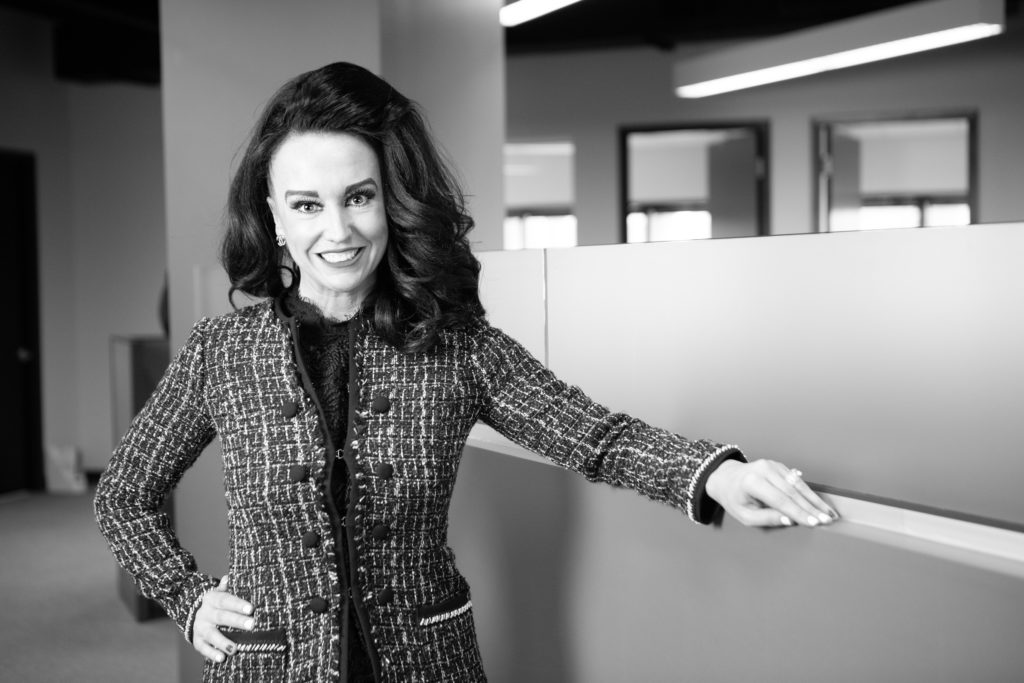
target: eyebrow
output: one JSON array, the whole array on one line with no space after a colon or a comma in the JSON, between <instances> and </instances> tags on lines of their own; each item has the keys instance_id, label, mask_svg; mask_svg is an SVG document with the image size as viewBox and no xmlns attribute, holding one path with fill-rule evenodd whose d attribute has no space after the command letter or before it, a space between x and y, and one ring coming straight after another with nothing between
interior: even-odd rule
<instances>
[{"instance_id":1,"label":"eyebrow","mask_svg":"<svg viewBox=\"0 0 1024 683\"><path fill-rule=\"evenodd\" d=\"M354 190L362 188L366 186L371 186L376 187L378 183L372 178L369 177L348 185L344 190L343 194L347 195ZM287 200L294 196L302 196L319 198L319 193L314 190L289 190L285 192L284 197Z\"/></svg>"}]
</instances>

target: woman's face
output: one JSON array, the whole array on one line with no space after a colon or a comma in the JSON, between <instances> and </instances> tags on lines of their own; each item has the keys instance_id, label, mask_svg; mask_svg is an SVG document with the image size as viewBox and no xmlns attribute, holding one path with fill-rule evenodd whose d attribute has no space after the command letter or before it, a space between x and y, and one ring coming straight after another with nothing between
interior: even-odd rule
<instances>
[{"instance_id":1,"label":"woman's face","mask_svg":"<svg viewBox=\"0 0 1024 683\"><path fill-rule=\"evenodd\" d=\"M291 133L272 155L269 169L270 191L268 202L274 217L276 233L284 238L289 254L301 273L299 293L331 317L343 318L353 313L374 286L376 269L384 254L388 237L383 192L377 155L365 141L349 133Z\"/></svg>"}]
</instances>

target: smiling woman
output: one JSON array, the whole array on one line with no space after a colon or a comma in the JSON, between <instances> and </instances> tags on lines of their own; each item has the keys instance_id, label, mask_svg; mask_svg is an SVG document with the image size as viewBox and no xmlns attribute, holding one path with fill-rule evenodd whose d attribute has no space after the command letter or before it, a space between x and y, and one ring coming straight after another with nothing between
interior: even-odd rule
<instances>
[{"instance_id":1,"label":"smiling woman","mask_svg":"<svg viewBox=\"0 0 1024 683\"><path fill-rule=\"evenodd\" d=\"M135 577L145 595L158 599L205 661L204 681L485 682L469 588L447 543L448 513L462 452L471 428L480 420L522 446L592 481L628 488L678 509L695 522L707 525L722 508L749 526L817 526L831 522L836 514L803 483L800 473L768 460L749 463L736 447L708 440L690 440L603 407L559 379L515 341L486 321L478 293L479 263L469 249L463 193L432 143L415 105L371 72L339 62L296 77L274 96L258 123L232 184L222 258L233 288L268 300L217 318L202 318L117 449L96 491L96 516L119 562ZM230 536L230 573L218 579L201 572L175 536L161 503L215 435L221 439Z\"/></svg>"},{"instance_id":2,"label":"smiling woman","mask_svg":"<svg viewBox=\"0 0 1024 683\"><path fill-rule=\"evenodd\" d=\"M292 262L303 275L299 282L299 295L322 310L326 317L342 320L353 317L374 286L376 270L385 252L388 234L377 159L374 150L358 137L344 133L298 133L288 137L272 157L270 169L270 195L267 200L273 214L278 242L287 247Z\"/></svg>"}]
</instances>

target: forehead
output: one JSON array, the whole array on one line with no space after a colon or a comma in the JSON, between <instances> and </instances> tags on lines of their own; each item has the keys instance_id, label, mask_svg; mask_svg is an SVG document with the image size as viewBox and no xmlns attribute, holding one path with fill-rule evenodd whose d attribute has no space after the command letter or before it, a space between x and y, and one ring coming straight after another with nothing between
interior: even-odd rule
<instances>
[{"instance_id":1,"label":"forehead","mask_svg":"<svg viewBox=\"0 0 1024 683\"><path fill-rule=\"evenodd\" d=\"M275 151L271 158L269 172L271 183L276 186L298 182L321 185L339 183L346 184L368 178L380 179L377 156L372 147L362 139L352 134L335 132L303 132L289 134Z\"/></svg>"}]
</instances>

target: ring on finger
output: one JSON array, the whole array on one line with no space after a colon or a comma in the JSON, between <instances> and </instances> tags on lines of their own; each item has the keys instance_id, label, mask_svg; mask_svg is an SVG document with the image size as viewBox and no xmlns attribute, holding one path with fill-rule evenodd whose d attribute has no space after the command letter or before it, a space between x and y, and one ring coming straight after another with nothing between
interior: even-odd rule
<instances>
[{"instance_id":1,"label":"ring on finger","mask_svg":"<svg viewBox=\"0 0 1024 683\"><path fill-rule=\"evenodd\" d=\"M785 475L785 481L790 484L793 485L797 484L800 480L802 476L802 472L797 469L792 469Z\"/></svg>"}]
</instances>

